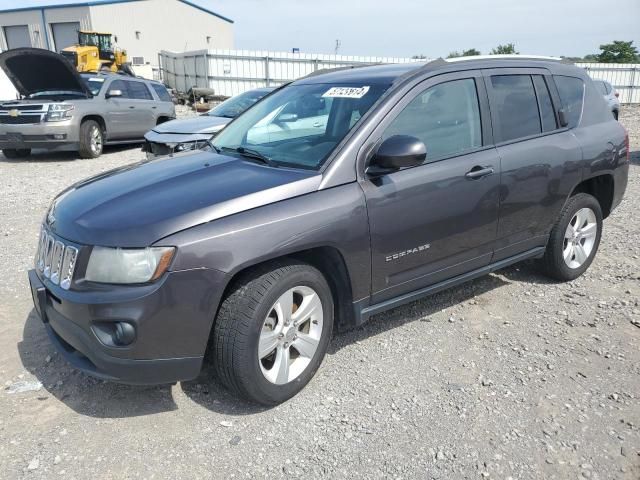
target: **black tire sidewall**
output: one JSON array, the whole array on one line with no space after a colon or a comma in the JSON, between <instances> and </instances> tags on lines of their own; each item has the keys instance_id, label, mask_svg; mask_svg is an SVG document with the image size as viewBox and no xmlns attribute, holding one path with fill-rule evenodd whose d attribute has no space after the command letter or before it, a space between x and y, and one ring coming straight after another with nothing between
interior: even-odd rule
<instances>
[{"instance_id":1,"label":"black tire sidewall","mask_svg":"<svg viewBox=\"0 0 640 480\"><path fill-rule=\"evenodd\" d=\"M251 397L263 403L270 404L280 403L294 396L313 378L325 355L332 335L334 308L331 290L321 273L313 267L309 266L305 268L299 268L284 277L266 293L255 310L252 327L247 339L248 345L247 352L251 357L246 359L243 367L245 371L243 376L247 381L244 386ZM273 305L284 292L296 286L306 286L312 288L318 295L321 301L323 310L323 326L322 335L314 357L301 375L291 382L284 385L277 385L270 382L265 378L261 370L258 355L258 344L264 321Z\"/></svg>"},{"instance_id":2,"label":"black tire sidewall","mask_svg":"<svg viewBox=\"0 0 640 480\"><path fill-rule=\"evenodd\" d=\"M561 280L572 280L582 275L590 266L598 250L602 233L603 219L600 204L596 198L588 194L580 193L571 198L562 213L559 221L554 228L550 239L551 249L547 248L547 255L551 255L547 260L547 269L551 275ZM564 260L563 255L564 236L567 226L577 211L583 208L589 208L595 213L597 225L597 232L595 242L593 248L586 261L579 268L570 268Z\"/></svg>"}]
</instances>

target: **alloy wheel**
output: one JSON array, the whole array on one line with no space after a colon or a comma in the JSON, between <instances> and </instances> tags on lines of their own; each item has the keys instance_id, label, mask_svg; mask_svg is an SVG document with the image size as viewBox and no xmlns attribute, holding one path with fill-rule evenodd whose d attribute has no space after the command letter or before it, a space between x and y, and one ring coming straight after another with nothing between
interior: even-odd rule
<instances>
[{"instance_id":1,"label":"alloy wheel","mask_svg":"<svg viewBox=\"0 0 640 480\"><path fill-rule=\"evenodd\" d=\"M565 231L563 247L563 257L565 262L568 267L574 269L578 268L584 264L592 253L595 243L598 231L598 226L595 212L589 208L581 208L574 214Z\"/></svg>"},{"instance_id":2,"label":"alloy wheel","mask_svg":"<svg viewBox=\"0 0 640 480\"><path fill-rule=\"evenodd\" d=\"M288 383L294 380L302 374L313 358L318 348L323 330L323 310L320 298L316 291L306 286L296 286L283 293L273 305L263 323L258 346L258 359L262 373L269 382L280 385Z\"/></svg>"}]
</instances>

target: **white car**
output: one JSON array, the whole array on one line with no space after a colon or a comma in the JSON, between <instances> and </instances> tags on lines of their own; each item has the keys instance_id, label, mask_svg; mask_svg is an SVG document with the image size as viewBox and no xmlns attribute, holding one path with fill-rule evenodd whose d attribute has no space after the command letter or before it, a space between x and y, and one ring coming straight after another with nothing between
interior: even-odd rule
<instances>
[{"instance_id":1,"label":"white car","mask_svg":"<svg viewBox=\"0 0 640 480\"><path fill-rule=\"evenodd\" d=\"M597 79L593 81L595 85L598 90L603 95L609 106L615 119L618 120L619 109L620 107L619 94L608 81L604 80Z\"/></svg>"}]
</instances>

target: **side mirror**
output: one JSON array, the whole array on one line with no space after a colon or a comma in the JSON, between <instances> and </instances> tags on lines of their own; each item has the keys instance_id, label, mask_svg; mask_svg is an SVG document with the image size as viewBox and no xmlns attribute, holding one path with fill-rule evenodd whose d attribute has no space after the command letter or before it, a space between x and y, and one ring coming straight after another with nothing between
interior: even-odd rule
<instances>
[{"instance_id":1,"label":"side mirror","mask_svg":"<svg viewBox=\"0 0 640 480\"><path fill-rule=\"evenodd\" d=\"M294 113L283 113L276 117L276 123L281 123L294 122L298 120L298 115Z\"/></svg>"},{"instance_id":2,"label":"side mirror","mask_svg":"<svg viewBox=\"0 0 640 480\"><path fill-rule=\"evenodd\" d=\"M404 167L410 167L422 164L426 158L426 147L424 143L415 137L406 135L395 135L383 141L378 148L371 160L371 165L366 173L383 173L392 170L397 170Z\"/></svg>"},{"instance_id":3,"label":"side mirror","mask_svg":"<svg viewBox=\"0 0 640 480\"><path fill-rule=\"evenodd\" d=\"M558 116L559 122L561 127L567 127L569 124L566 111L564 108L562 108L558 110Z\"/></svg>"},{"instance_id":4,"label":"side mirror","mask_svg":"<svg viewBox=\"0 0 640 480\"><path fill-rule=\"evenodd\" d=\"M123 94L121 90L115 89L111 90L110 90L106 93L105 98L120 97L122 97Z\"/></svg>"}]
</instances>

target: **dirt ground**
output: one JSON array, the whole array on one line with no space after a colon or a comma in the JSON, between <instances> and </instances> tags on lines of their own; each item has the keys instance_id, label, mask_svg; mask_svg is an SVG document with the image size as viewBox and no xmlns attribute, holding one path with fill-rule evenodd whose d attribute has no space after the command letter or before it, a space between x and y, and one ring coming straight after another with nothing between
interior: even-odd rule
<instances>
[{"instance_id":1,"label":"dirt ground","mask_svg":"<svg viewBox=\"0 0 640 480\"><path fill-rule=\"evenodd\" d=\"M76 372L55 352L33 310L26 273L32 265L40 221L53 196L73 181L144 158L139 148L112 148L96 160L81 160L71 153L38 153L28 160L12 161L0 157L0 382L0 479L39 478L95 479L304 478L361 478L640 479L640 149L640 108L624 108L620 120L630 131L633 156L625 202L606 221L600 250L588 273L569 284L557 284L538 274L533 264L522 264L375 317L361 329L334 336L328 355L314 380L295 398L276 408L266 409L238 401L215 382L206 370L198 380L170 386L136 387L106 383Z\"/></svg>"}]
</instances>

